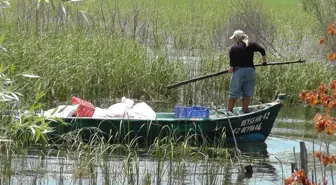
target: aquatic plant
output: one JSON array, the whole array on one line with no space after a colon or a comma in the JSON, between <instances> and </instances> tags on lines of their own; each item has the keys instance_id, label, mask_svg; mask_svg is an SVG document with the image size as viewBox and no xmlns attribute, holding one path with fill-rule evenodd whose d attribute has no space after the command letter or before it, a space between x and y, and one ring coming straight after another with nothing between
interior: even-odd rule
<instances>
[{"instance_id":1,"label":"aquatic plant","mask_svg":"<svg viewBox=\"0 0 336 185\"><path fill-rule=\"evenodd\" d=\"M334 178L332 164L336 164L336 156L329 153L330 142L334 139L336 126L336 119L334 115L334 111L336 107L336 80L331 80L328 85L323 82L317 89L313 90L305 91L301 92L299 96L301 100L312 108L312 111L316 112L316 116L314 118L316 135L320 140L320 149L313 154L314 160L314 168L315 174L312 175L312 179L309 179L306 174L309 172L302 169L293 173L291 177L290 177L285 180L285 184L288 185L292 184L295 182L301 184L327 184L327 178L326 169L329 165L330 169L331 184L334 184ZM317 182L315 157L319 160L321 168L321 178L320 183ZM336 58L334 56L336 51L334 47L332 47L332 51L328 54L328 58L329 62L334 63ZM332 37L336 34L334 24L330 24L328 28L328 35ZM335 46L335 42L331 39L325 37L320 40L320 44L324 44L328 41L330 45ZM325 144L326 151L322 151L322 145Z\"/></svg>"},{"instance_id":2,"label":"aquatic plant","mask_svg":"<svg viewBox=\"0 0 336 185\"><path fill-rule=\"evenodd\" d=\"M74 95L90 100L99 106L102 102L125 96L148 101L155 100L174 102L180 101L192 104L198 102L208 103L215 100L221 103L226 102L229 79L229 75L198 82L173 90L167 90L166 86L173 82L220 70L228 65L229 32L239 27L245 27L255 39L263 40L269 49L269 61L279 62L301 58L308 60L319 61L318 57L311 60L312 54L319 51L312 39L305 36L318 37L308 32L314 26L294 1L263 1L263 7L255 1L242 0L237 3L233 1L156 1L142 0L138 1L124 0L69 1L57 0L48 1L44 0L38 1L33 0L21 1L12 1L1 9L0 24L1 36L5 36L2 46L6 50L0 49L0 60L7 65L14 63L18 72L29 71L42 77L39 81L46 94L42 99L48 108L67 101ZM303 87L312 88L333 75L332 70L322 63L311 64L258 68L258 80L255 101L268 101L275 97L277 93L286 92L289 96L289 101L299 101L296 95ZM35 94L35 88L20 81L21 85L26 87L22 98L29 102ZM241 17L236 17L240 10L246 13ZM274 50L281 54L283 58L276 57ZM260 26L269 30L261 33ZM309 79L308 75L313 75L317 78ZM237 18L242 25L235 24ZM246 20L250 14L253 20ZM294 33L290 30L301 30ZM266 34L268 39L262 39Z\"/></svg>"}]
</instances>

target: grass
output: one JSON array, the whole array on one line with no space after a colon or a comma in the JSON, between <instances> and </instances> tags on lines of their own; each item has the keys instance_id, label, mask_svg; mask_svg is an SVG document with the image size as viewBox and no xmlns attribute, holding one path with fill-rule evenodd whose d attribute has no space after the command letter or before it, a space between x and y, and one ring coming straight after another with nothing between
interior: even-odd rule
<instances>
[{"instance_id":1,"label":"grass","mask_svg":"<svg viewBox=\"0 0 336 185\"><path fill-rule=\"evenodd\" d=\"M2 10L1 27L2 31L1 35L7 33L1 47L5 49L0 53L0 57L4 65L15 64L17 72L29 72L41 76L42 88L47 90L47 95L44 101L48 108L62 102L67 102L71 96L79 96L98 103L103 100L109 100L126 96L141 100L165 100L171 102L181 101L192 104L200 101L205 103L215 100L221 103L227 100L229 75L225 75L184 86L183 91L179 89L167 90L166 86L177 81L191 78L225 69L228 64L228 48L230 44L227 39L236 26L227 21L235 14L235 8L231 1L152 1L144 0L140 2L130 1L112 1L100 0L81 3L63 3L56 1L54 8L47 3L42 4L38 8L30 1L22 2L18 1L12 2L11 7ZM289 94L291 100L296 101L296 95L300 90L312 87L322 81L327 81L334 76L333 70L328 64L310 61L318 59L311 53L319 53L316 44L319 36L310 33L310 29L314 28L312 20L306 18L307 14L301 9L298 1L272 1L266 0L258 2L263 4L258 9L276 29L275 48L284 57L276 58L270 47L269 62L275 62L292 60L300 58L308 60L310 64L277 66L258 69L258 82L256 92L256 101L269 101L277 93L283 92ZM24 97L28 101L36 92L36 84L27 85L27 81L17 81L25 86ZM316 77L312 81L311 72ZM257 55L256 62L261 61ZM207 90L213 88L213 93Z\"/></svg>"},{"instance_id":2,"label":"grass","mask_svg":"<svg viewBox=\"0 0 336 185\"><path fill-rule=\"evenodd\" d=\"M228 149L214 148L210 150L217 153L215 157L207 152L211 149L203 148L191 148L183 143L176 143L172 140L166 143L159 140L155 143L151 145L145 155L140 153L130 145L111 144L106 142L101 138L97 137L89 143L83 142L78 138L74 140L77 142L70 144L54 144L48 145L47 151L41 154L41 149L37 146L30 148L19 148L15 146L15 142L4 142L1 148L6 148L0 156L1 164L2 182L21 182L18 174L35 177L28 181L29 185L42 180L48 181L53 179L57 182L65 182L75 184L80 182L98 184L102 183L125 184L136 184L144 182L151 184L154 182L166 182L170 184L183 183L189 181L183 177L194 178L201 182L208 184L218 183L222 177L222 171L226 168L231 168L227 165L232 164L235 160L228 155ZM199 173L204 173L200 176L195 176L191 170L195 170ZM196 166L206 164L206 167L201 168ZM143 158L149 159L144 161ZM70 179L66 177L70 175Z\"/></svg>"}]
</instances>

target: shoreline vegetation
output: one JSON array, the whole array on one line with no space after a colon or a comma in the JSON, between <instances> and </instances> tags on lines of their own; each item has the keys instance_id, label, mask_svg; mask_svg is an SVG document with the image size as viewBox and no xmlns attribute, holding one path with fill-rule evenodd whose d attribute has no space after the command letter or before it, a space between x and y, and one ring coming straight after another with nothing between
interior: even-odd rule
<instances>
[{"instance_id":1,"label":"shoreline vegetation","mask_svg":"<svg viewBox=\"0 0 336 185\"><path fill-rule=\"evenodd\" d=\"M228 74L194 83L188 84L182 87L168 90L166 86L178 81L184 80L226 69L228 62L228 50L231 44L228 38L234 29L243 29L249 34L252 40L257 40L267 48L268 62L278 62L302 59L309 61L304 64L257 68L258 79L256 89L255 102L271 101L278 93L286 93L290 102L298 102L297 94L303 89L311 89L320 83L334 77L333 67L327 62L323 62L326 54L317 41L319 36L313 32L316 25L314 19L307 19L308 14L304 11L300 2L295 0L281 1L253 1L241 0L237 2L229 0L223 1L151 1L147 0L135 1L106 0L86 1L38 1L30 0L28 1L11 1L9 6L2 5L0 23L1 47L0 58L4 67L14 65L17 73L27 72L41 76L39 80L27 85L27 81L16 80L20 86L24 86L23 99L30 103L39 84L46 93L43 101L48 108L62 102L67 102L73 96L81 97L100 105L102 100L114 100L123 96L144 101L163 101L188 104L205 103L216 101L220 104L227 101L229 78ZM261 61L257 55L255 61Z\"/></svg>"}]
</instances>

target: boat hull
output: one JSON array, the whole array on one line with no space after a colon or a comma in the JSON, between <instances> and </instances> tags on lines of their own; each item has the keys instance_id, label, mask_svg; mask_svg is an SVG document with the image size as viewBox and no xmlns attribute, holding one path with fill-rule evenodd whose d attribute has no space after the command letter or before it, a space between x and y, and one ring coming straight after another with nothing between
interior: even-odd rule
<instances>
[{"instance_id":1,"label":"boat hull","mask_svg":"<svg viewBox=\"0 0 336 185\"><path fill-rule=\"evenodd\" d=\"M73 132L81 132L81 139L90 140L95 136L102 135L111 142L116 143L134 143L149 144L155 142L156 139L168 139L183 140L187 139L195 143L202 143L206 142L214 144L218 144L224 141L229 142L258 142L264 142L271 132L273 125L282 105L281 103L275 102L268 104L266 108L250 113L237 116L231 116L224 118L218 118L214 117L201 119L197 118L174 118L174 113L158 113L156 120L119 119L113 118L104 119L77 117L61 119L67 124L62 124L58 121L52 120L51 123L55 130L52 134L52 137L58 136Z\"/></svg>"}]
</instances>

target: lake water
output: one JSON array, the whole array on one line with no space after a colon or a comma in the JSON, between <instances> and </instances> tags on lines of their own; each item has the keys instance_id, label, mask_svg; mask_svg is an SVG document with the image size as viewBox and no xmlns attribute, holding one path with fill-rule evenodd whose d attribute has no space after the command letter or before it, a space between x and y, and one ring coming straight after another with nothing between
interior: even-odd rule
<instances>
[{"instance_id":1,"label":"lake water","mask_svg":"<svg viewBox=\"0 0 336 185\"><path fill-rule=\"evenodd\" d=\"M50 155L56 151L50 151L50 154L44 159L39 155L33 153L23 156L16 156L6 161L7 154L1 156L3 162L9 163L11 170L6 172L2 172L1 184L19 185L23 184L56 185L79 184L77 185L96 184L163 184L188 184L192 185L213 184L259 184L264 185L279 184L283 184L283 179L291 176L291 163L296 161L299 162L300 141L304 140L307 148L309 161L308 164L310 175L313 168L313 146L312 139L303 137L305 130L301 130L302 134L291 134L291 132L300 133L297 129L280 127L281 122L287 122L287 124L314 124L312 123L307 123L307 116L296 107L282 110L270 135L264 143L259 143L244 145L238 145L241 152L240 162L243 166L251 164L253 168L253 172L251 176L239 172L239 161L233 157L231 162L225 164L211 159L204 159L195 161L192 157L167 161L158 160L145 153L137 156L132 160L126 156L112 156L107 159L103 160L92 161L83 159L78 157L79 154L68 154ZM336 145L331 144L330 149L330 153L336 153ZM317 168L318 181L321 174L321 168ZM99 159L96 154L92 151L93 159ZM330 169L328 167L327 174L330 178ZM315 150L320 147L315 144ZM294 157L294 147L296 152L296 157ZM321 166L317 160L317 167ZM87 174L94 174L92 177ZM82 153L81 156L87 156ZM91 165L86 164L89 161ZM329 177L328 181L331 182Z\"/></svg>"},{"instance_id":2,"label":"lake water","mask_svg":"<svg viewBox=\"0 0 336 185\"><path fill-rule=\"evenodd\" d=\"M149 178L150 184L192 184L198 185L205 184L222 184L226 181L230 184L260 184L264 185L273 184L282 184L283 177L289 177L291 173L291 162L295 162L293 151L294 146L295 148L298 161L299 159L299 145L300 139L296 138L287 138L270 136L265 143L258 143L259 147L251 146L240 146L242 153L241 162L245 165L251 163L253 167L253 173L250 178L238 172L238 162L236 161L228 168L221 165L216 165L205 160L196 163L191 160L186 159L182 162L176 161L172 163L161 161L160 163L156 160L145 155L138 158L136 162L131 162L132 170L137 176L133 177L135 184L146 184L144 179ZM13 174L11 177L11 181L6 183L15 185L22 184L58 185L63 184L128 184L132 184L129 175L126 175L125 168L126 159L122 157L117 157L111 158L106 162L109 167L109 175L106 175L102 162L97 162L92 169L96 175L94 180L85 175L78 177L79 173L82 173L88 170L86 164L80 164L80 161L76 159L76 156L68 157L47 156L43 161L38 155L29 155L23 158L18 157L12 160L12 166ZM308 155L312 156L312 143L306 141ZM161 166L162 173L160 183L157 180L158 165ZM170 167L174 168L173 172L178 174L174 174L170 177L168 173ZM336 152L336 146L332 145L329 150ZM313 162L310 159L308 167L312 167ZM212 175L210 171L215 171L216 173ZM138 173L135 172L138 165ZM316 174L320 174L319 170Z\"/></svg>"}]
</instances>

